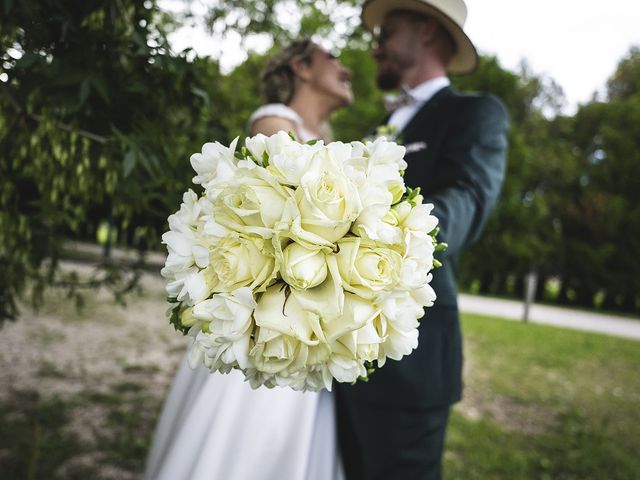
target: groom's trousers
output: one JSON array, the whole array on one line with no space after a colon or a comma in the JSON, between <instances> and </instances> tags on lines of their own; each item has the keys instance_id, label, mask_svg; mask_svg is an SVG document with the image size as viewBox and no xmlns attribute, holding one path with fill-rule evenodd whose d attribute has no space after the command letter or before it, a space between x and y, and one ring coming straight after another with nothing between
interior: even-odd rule
<instances>
[{"instance_id":1,"label":"groom's trousers","mask_svg":"<svg viewBox=\"0 0 640 480\"><path fill-rule=\"evenodd\" d=\"M382 405L355 403L340 397L337 411L340 450L347 480L440 480L442 456L449 411L449 407L431 409L391 408L387 405ZM354 422L365 421L376 418L367 435L357 435L362 429L353 428ZM340 396L339 388L336 393Z\"/></svg>"},{"instance_id":2,"label":"groom's trousers","mask_svg":"<svg viewBox=\"0 0 640 480\"><path fill-rule=\"evenodd\" d=\"M385 365L373 373L369 382L358 382L354 385L334 384L340 449L348 480L439 480L441 476L441 460L450 406L460 400L462 387L462 342L457 308L444 305L437 305L430 308L419 327L419 347L409 355L398 361L389 360Z\"/></svg>"}]
</instances>

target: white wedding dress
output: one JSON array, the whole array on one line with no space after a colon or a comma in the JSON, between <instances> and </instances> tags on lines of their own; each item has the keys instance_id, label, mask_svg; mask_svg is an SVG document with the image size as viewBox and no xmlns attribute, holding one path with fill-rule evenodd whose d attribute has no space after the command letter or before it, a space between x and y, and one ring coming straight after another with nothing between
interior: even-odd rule
<instances>
[{"instance_id":1,"label":"white wedding dress","mask_svg":"<svg viewBox=\"0 0 640 480\"><path fill-rule=\"evenodd\" d=\"M287 388L261 388L253 390L238 370L228 374L210 373L205 367L191 371L184 356L181 362L160 417L147 461L145 480L334 480L342 478L336 445L335 413L334 400L330 392L297 392ZM284 104L270 104L260 108L251 116L250 123L264 116L278 116L292 120L296 126L296 133L302 142L313 138L303 127L300 117Z\"/></svg>"}]
</instances>

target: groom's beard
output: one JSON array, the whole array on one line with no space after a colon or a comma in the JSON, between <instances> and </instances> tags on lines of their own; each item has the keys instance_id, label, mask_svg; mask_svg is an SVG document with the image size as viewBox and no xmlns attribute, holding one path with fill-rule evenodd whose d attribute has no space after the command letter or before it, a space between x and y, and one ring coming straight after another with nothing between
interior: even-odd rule
<instances>
[{"instance_id":1,"label":"groom's beard","mask_svg":"<svg viewBox=\"0 0 640 480\"><path fill-rule=\"evenodd\" d=\"M416 63L410 55L398 55L393 57L384 55L378 57L379 67L376 79L377 87L384 91L397 89L401 87L404 73Z\"/></svg>"},{"instance_id":2,"label":"groom's beard","mask_svg":"<svg viewBox=\"0 0 640 480\"><path fill-rule=\"evenodd\" d=\"M384 91L398 89L400 86L401 77L398 72L394 71L387 70L378 73L376 81L378 88Z\"/></svg>"}]
</instances>

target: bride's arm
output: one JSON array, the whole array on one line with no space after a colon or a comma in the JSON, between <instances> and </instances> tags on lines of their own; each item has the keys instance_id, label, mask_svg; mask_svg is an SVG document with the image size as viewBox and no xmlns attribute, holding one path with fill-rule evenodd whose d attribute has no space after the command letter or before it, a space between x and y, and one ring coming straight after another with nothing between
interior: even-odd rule
<instances>
[{"instance_id":1,"label":"bride's arm","mask_svg":"<svg viewBox=\"0 0 640 480\"><path fill-rule=\"evenodd\" d=\"M281 131L289 132L291 131L295 132L295 123L285 118L273 116L259 118L252 123L251 128L250 135L255 135L259 133L269 136Z\"/></svg>"}]
</instances>

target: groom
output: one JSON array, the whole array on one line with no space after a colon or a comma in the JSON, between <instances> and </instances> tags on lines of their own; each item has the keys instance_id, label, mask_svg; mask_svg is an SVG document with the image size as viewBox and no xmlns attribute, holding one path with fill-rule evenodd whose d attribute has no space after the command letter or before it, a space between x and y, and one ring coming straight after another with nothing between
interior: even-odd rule
<instances>
[{"instance_id":1,"label":"groom","mask_svg":"<svg viewBox=\"0 0 640 480\"><path fill-rule=\"evenodd\" d=\"M499 100L487 94L462 94L450 88L447 75L468 73L474 70L478 61L476 50L462 28L466 17L464 0L366 0L362 10L363 24L370 30L380 29L373 55L378 64L377 83L382 90L400 89L404 94L386 122L395 127L407 149L405 181L409 187L420 187L426 203L433 203L440 228L439 240L446 242L449 248L439 257L444 266L434 271L432 284L438 299L421 320L418 349L400 362L390 361L372 375L369 382L352 385L336 384L339 440L347 480L416 480L441 479L441 460L450 407L462 397L462 344L457 304L455 270L460 252L477 238L496 201L504 178L508 115Z\"/></svg>"}]
</instances>

